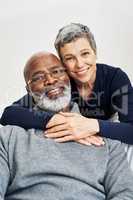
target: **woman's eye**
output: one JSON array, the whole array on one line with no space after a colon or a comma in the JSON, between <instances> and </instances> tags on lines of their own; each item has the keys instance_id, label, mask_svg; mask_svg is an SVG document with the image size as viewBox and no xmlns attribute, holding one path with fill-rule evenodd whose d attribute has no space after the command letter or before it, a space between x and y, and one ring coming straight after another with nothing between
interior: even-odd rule
<instances>
[{"instance_id":1,"label":"woman's eye","mask_svg":"<svg viewBox=\"0 0 133 200\"><path fill-rule=\"evenodd\" d=\"M89 52L84 52L83 51L82 56L86 56L90 54Z\"/></svg>"},{"instance_id":2,"label":"woman's eye","mask_svg":"<svg viewBox=\"0 0 133 200\"><path fill-rule=\"evenodd\" d=\"M69 57L65 58L66 61L70 61L73 60L73 57Z\"/></svg>"}]
</instances>

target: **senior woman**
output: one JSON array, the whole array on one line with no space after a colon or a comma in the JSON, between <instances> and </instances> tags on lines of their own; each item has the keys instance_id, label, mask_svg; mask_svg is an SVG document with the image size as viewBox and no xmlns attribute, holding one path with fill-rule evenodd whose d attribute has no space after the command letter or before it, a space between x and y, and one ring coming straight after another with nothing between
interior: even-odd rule
<instances>
[{"instance_id":1,"label":"senior woman","mask_svg":"<svg viewBox=\"0 0 133 200\"><path fill-rule=\"evenodd\" d=\"M114 139L116 139L129 144L133 144L133 89L129 79L125 72L124 72L119 68L114 67L103 64L96 63L97 52L96 45L93 34L91 32L88 27L81 24L73 23L61 28L55 40L55 46L62 62L66 68L71 79L72 91L72 100L78 103L81 114L73 113L60 113L55 115L48 113L39 113L35 115L33 110L28 110L29 105L22 104L22 100L17 102L17 106L11 106L6 108L1 120L4 125L9 123L19 125L25 128L39 128L43 129L45 123L47 130L45 133L47 137L52 138L59 142L63 142L73 140L82 142L83 139L87 139L88 143L97 144L102 144L99 136ZM118 116L119 122L113 122L109 119L117 112ZM30 122L27 122L27 116L31 119ZM24 117L20 119L20 114ZM12 119L8 116L14 116ZM98 140L94 136L97 136ZM17 120L19 115L19 120ZM45 116L45 121L43 120Z\"/></svg>"},{"instance_id":2,"label":"senior woman","mask_svg":"<svg viewBox=\"0 0 133 200\"><path fill-rule=\"evenodd\" d=\"M91 135L96 134L106 137L123 141L124 142L133 144L133 89L129 80L128 75L119 68L114 67L103 64L97 64L96 61L97 54L96 43L93 35L87 26L80 24L72 23L60 29L55 41L55 46L59 56L62 62L66 68L71 79L72 91L73 100L77 102L79 106L81 114L86 117L83 117L78 114L66 113L60 113L67 118L67 123L63 126L58 126L58 134L54 135L55 127L52 130L51 126L58 124L62 120L61 116L56 120L52 119L47 126L49 128L48 133L48 137L58 137L57 141L67 141L72 139L76 139L78 134L78 138L80 138ZM118 114L118 118L120 122L111 122L109 119L116 113Z\"/></svg>"}]
</instances>

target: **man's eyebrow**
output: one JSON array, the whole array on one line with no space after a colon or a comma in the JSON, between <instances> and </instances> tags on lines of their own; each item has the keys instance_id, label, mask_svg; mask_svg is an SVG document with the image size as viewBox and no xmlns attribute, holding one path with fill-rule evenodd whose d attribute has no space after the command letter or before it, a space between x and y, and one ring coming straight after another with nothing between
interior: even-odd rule
<instances>
[{"instance_id":1,"label":"man's eyebrow","mask_svg":"<svg viewBox=\"0 0 133 200\"><path fill-rule=\"evenodd\" d=\"M65 68L61 65L56 65L52 67L49 69L54 69L61 68Z\"/></svg>"},{"instance_id":2,"label":"man's eyebrow","mask_svg":"<svg viewBox=\"0 0 133 200\"><path fill-rule=\"evenodd\" d=\"M51 70L55 69L62 68L64 69L65 68L61 65L56 65L54 66L53 66L49 69L47 70L53 69ZM33 73L32 77L39 74L42 74L47 73L41 70L39 71L38 71L34 73Z\"/></svg>"},{"instance_id":3,"label":"man's eyebrow","mask_svg":"<svg viewBox=\"0 0 133 200\"><path fill-rule=\"evenodd\" d=\"M45 72L43 71L38 71L34 73L33 73L32 77L39 74L43 74Z\"/></svg>"}]
</instances>

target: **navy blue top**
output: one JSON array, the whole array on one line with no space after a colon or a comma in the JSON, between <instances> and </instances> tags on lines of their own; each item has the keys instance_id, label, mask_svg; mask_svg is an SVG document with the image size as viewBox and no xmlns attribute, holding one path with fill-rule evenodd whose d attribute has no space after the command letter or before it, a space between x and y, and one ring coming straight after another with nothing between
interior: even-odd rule
<instances>
[{"instance_id":1,"label":"navy blue top","mask_svg":"<svg viewBox=\"0 0 133 200\"><path fill-rule=\"evenodd\" d=\"M88 101L83 100L81 96L79 96L74 80L71 80L72 90L72 100L78 103L81 114L86 117L90 118L94 118L98 119L100 128L100 135L108 138L120 140L123 142L130 144L133 144L133 88L128 77L125 72L124 72L119 68L113 67L103 64L97 64L96 80L94 86L92 93ZM37 111L32 110L34 105L32 97L28 94L16 102L12 105L6 108L5 109L2 116L0 121L3 126L8 124L21 126L27 129L31 128L44 129L47 123L51 118L54 114L53 112ZM119 122L112 122L108 120L115 112L118 112Z\"/></svg>"}]
</instances>

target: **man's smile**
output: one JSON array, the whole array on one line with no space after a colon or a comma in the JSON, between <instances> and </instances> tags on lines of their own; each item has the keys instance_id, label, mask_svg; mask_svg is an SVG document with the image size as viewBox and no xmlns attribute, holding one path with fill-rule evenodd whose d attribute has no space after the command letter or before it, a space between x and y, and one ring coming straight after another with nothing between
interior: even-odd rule
<instances>
[{"instance_id":1,"label":"man's smile","mask_svg":"<svg viewBox=\"0 0 133 200\"><path fill-rule=\"evenodd\" d=\"M54 99L58 97L63 95L64 87L62 86L58 87L56 87L49 89L46 93L46 95L50 98Z\"/></svg>"}]
</instances>

